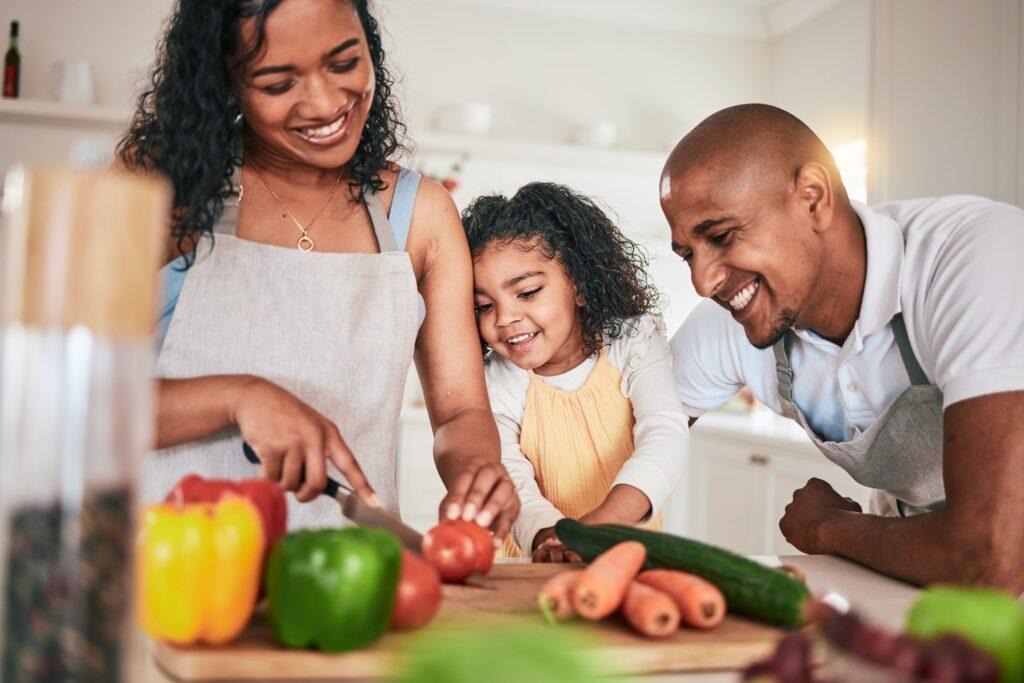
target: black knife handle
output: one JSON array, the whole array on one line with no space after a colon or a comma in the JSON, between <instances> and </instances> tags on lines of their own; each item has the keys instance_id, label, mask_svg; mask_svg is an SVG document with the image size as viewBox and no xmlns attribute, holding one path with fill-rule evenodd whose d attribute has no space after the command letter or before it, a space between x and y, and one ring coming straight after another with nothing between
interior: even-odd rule
<instances>
[{"instance_id":1,"label":"black knife handle","mask_svg":"<svg viewBox=\"0 0 1024 683\"><path fill-rule=\"evenodd\" d=\"M341 489L352 493L348 488L343 486L332 477L328 476L326 485L322 495L327 495L335 499ZM261 464L259 457L248 443L243 440L243 452L247 460L253 464L257 465Z\"/></svg>"}]
</instances>

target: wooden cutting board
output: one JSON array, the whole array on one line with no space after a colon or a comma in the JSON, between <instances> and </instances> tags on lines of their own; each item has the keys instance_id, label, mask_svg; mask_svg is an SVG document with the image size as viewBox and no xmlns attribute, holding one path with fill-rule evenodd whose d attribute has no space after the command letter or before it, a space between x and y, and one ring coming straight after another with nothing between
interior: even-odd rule
<instances>
[{"instance_id":1,"label":"wooden cutting board","mask_svg":"<svg viewBox=\"0 0 1024 683\"><path fill-rule=\"evenodd\" d=\"M460 586L444 586L444 602L437 618L426 628L414 633L388 633L372 647L353 652L332 655L306 650L288 650L276 646L264 619L260 615L234 643L221 647L183 647L156 643L154 653L158 665L173 678L184 681L267 680L355 680L390 677L401 667L403 646L426 632L461 625L483 628L487 624L529 623L547 627L536 606L536 596L544 580L568 566L547 564L497 564L488 576L498 588L494 591ZM573 629L592 643L608 674L632 674L678 671L738 669L771 653L783 631L730 615L717 629L707 632L682 629L669 639L655 640L638 636L615 617L599 623L571 623L556 627Z\"/></svg>"}]
</instances>

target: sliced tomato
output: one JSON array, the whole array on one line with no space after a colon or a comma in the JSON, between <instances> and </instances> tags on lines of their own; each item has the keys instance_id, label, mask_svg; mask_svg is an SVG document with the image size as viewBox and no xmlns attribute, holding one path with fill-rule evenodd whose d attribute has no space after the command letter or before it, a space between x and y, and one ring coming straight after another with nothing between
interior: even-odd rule
<instances>
[{"instance_id":1,"label":"sliced tomato","mask_svg":"<svg viewBox=\"0 0 1024 683\"><path fill-rule=\"evenodd\" d=\"M487 574L492 567L495 552L492 535L488 530L474 522L459 519L452 521L443 521L442 525L448 524L468 535L473 540L476 558L476 570L481 574Z\"/></svg>"},{"instance_id":2,"label":"sliced tomato","mask_svg":"<svg viewBox=\"0 0 1024 683\"><path fill-rule=\"evenodd\" d=\"M442 600L441 578L434 566L416 554L404 549L402 556L402 566L390 623L392 629L403 630L416 629L426 625L435 617Z\"/></svg>"},{"instance_id":3,"label":"sliced tomato","mask_svg":"<svg viewBox=\"0 0 1024 683\"><path fill-rule=\"evenodd\" d=\"M436 568L445 582L461 582L473 572L477 565L475 544L467 533L448 524L442 523L431 529L424 537L422 544L423 557Z\"/></svg>"}]
</instances>

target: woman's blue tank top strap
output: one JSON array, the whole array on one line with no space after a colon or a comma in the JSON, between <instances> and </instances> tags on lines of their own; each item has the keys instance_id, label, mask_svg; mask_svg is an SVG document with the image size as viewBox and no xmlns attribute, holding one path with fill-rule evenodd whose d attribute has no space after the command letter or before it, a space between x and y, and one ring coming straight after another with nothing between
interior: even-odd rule
<instances>
[{"instance_id":1,"label":"woman's blue tank top strap","mask_svg":"<svg viewBox=\"0 0 1024 683\"><path fill-rule=\"evenodd\" d=\"M157 349L161 349L188 272L185 268L186 262L184 255L163 266L160 272L160 277L162 289L162 302L157 323L156 335Z\"/></svg>"},{"instance_id":2,"label":"woman's blue tank top strap","mask_svg":"<svg viewBox=\"0 0 1024 683\"><path fill-rule=\"evenodd\" d=\"M421 175L414 170L402 168L397 177L394 195L392 201L389 217L397 246L400 251L404 251L408 237L413 209Z\"/></svg>"}]
</instances>

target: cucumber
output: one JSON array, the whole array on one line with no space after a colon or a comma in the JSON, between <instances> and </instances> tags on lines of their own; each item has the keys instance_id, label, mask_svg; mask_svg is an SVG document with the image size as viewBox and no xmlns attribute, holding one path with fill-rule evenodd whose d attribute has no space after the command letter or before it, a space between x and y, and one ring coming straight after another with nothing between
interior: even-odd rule
<instances>
[{"instance_id":1,"label":"cucumber","mask_svg":"<svg viewBox=\"0 0 1024 683\"><path fill-rule=\"evenodd\" d=\"M810 601L810 594L806 585L785 572L767 567L739 555L711 545L667 534L619 525L585 525L570 519L559 520L555 527L557 538L588 562L618 543L630 540L641 542L648 549L645 567L679 570L697 575L711 582L722 591L730 611L775 625L792 628L807 621L805 612Z\"/></svg>"}]
</instances>

